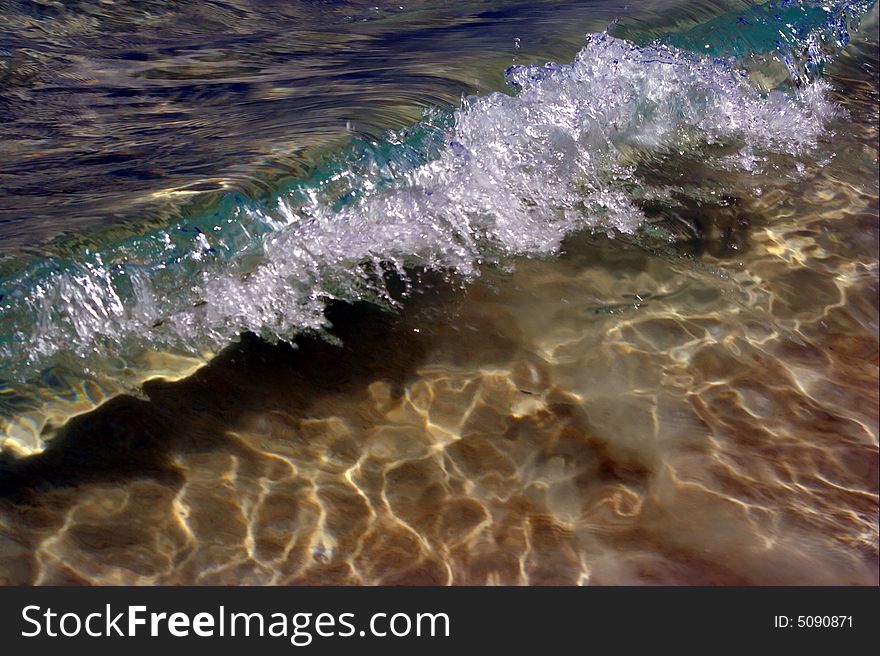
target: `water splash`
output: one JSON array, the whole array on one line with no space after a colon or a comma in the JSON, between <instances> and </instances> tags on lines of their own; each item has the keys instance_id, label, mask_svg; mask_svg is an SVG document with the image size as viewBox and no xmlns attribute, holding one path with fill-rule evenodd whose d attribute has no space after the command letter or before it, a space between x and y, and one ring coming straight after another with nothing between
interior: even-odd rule
<instances>
[{"instance_id":1,"label":"water splash","mask_svg":"<svg viewBox=\"0 0 880 656\"><path fill-rule=\"evenodd\" d=\"M13 416L22 410L22 389L43 386L66 370L96 377L131 365L145 350L211 354L247 330L271 339L290 339L304 330L323 330L325 303L334 299L392 302L383 273L420 265L474 276L482 263L514 255L552 253L567 233L586 228L632 233L645 219L634 198L652 195L650 183L637 175L637 163L673 153L694 153L720 167L757 168L767 152L801 157L813 148L836 109L824 96L826 85L821 81L764 92L751 84L731 53L695 54L679 47L704 38L694 30L660 44L640 46L605 34L592 35L571 65L513 67L507 74L515 95L497 93L465 100L456 112L432 111L414 128L389 134L385 140L356 142L350 151L328 162L310 177L282 188L272 203L261 204L240 194L230 195L216 209L165 229L114 243L72 259L36 259L0 281L0 379L6 379L0 415ZM803 3L796 5L807 22L808 40L828 30L828 12Z\"/></svg>"}]
</instances>

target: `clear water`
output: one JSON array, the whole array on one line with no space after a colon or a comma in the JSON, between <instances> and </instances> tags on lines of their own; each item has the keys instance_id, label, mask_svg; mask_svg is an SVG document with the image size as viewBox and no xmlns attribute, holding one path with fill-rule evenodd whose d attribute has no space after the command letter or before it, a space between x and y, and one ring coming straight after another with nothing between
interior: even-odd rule
<instances>
[{"instance_id":1,"label":"clear water","mask_svg":"<svg viewBox=\"0 0 880 656\"><path fill-rule=\"evenodd\" d=\"M493 3L445 9L334 3L267 6L123 3L96 14L12 4L3 38L6 67L3 181L0 343L4 448L0 477L0 574L7 582L877 583L877 10L873 3L656 3L634 9L610 3ZM22 107L46 98L44 121Z\"/></svg>"}]
</instances>

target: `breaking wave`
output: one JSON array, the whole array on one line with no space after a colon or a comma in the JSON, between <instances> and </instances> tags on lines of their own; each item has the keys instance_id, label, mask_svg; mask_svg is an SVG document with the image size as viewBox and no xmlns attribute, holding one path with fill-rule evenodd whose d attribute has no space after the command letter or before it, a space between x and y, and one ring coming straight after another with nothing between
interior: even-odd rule
<instances>
[{"instance_id":1,"label":"breaking wave","mask_svg":"<svg viewBox=\"0 0 880 656\"><path fill-rule=\"evenodd\" d=\"M393 302L385 282L388 271L404 278L412 266L449 270L466 277L476 274L479 266L516 254L550 254L570 232L592 228L632 234L645 220L641 202L666 192L640 176L638 164L670 156L697 155L712 166L756 172L767 166L769 154L808 158L837 109L825 96L826 84L815 76L828 53L846 44L846 27L863 7L849 3L829 9L814 3L787 2L754 7L747 16L728 16L642 47L606 33L590 35L572 64L514 67L507 73L512 92L465 99L455 111L434 110L411 129L390 133L381 141L355 141L351 148L318 168L310 178L289 183L269 204L231 193L219 206L167 228L84 251L74 259L38 258L0 280L0 382L0 415L12 416L21 403L15 391L60 368L94 377L147 349L199 354L218 350L247 330L269 339L288 340L305 330L323 330L325 305L333 299ZM790 76L769 90L755 83L755 69L783 63Z\"/></svg>"}]
</instances>

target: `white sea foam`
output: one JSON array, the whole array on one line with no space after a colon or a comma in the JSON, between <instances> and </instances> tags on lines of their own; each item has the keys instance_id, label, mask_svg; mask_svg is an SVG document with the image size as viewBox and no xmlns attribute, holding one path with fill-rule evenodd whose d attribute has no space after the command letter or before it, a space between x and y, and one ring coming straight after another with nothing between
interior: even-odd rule
<instances>
[{"instance_id":1,"label":"white sea foam","mask_svg":"<svg viewBox=\"0 0 880 656\"><path fill-rule=\"evenodd\" d=\"M797 155L812 147L836 109L824 96L825 86L821 81L802 89L761 94L729 63L700 58L666 47L640 48L605 35L593 36L571 65L517 68L509 76L521 90L514 96L497 93L466 101L457 113L440 158L402 174L389 189L374 182L383 173L371 170L352 183L366 190L359 201L337 210L317 194L305 205L293 206L282 198L278 211L287 218L287 226L265 237L262 263L243 279L237 272L205 274L199 291L207 302L199 318L188 308L170 318L174 331L192 341L207 333L221 340L243 330L286 336L303 326L320 326L326 297L357 295L371 285L358 265L366 261L454 268L459 274L474 275L476 263L486 256L553 252L567 233L590 227L633 232L645 218L626 191L638 183L633 159L716 142L736 144L735 155L726 154L720 165L754 166L754 153L772 151Z\"/></svg>"},{"instance_id":2,"label":"white sea foam","mask_svg":"<svg viewBox=\"0 0 880 656\"><path fill-rule=\"evenodd\" d=\"M671 153L698 152L708 160L718 151L718 166L754 167L762 153L777 152L799 157L812 149L837 109L825 96L824 82L766 92L756 89L732 61L701 57L665 46L640 47L604 34L591 36L572 64L513 68L508 77L518 91L513 96L500 93L465 100L443 135L445 146L421 163L367 158L308 189L281 196L273 208L243 203L211 229L195 232L182 253L170 230L73 262L41 262L6 282L0 305L0 378L24 380L53 363L97 373L110 358L128 359L144 348L173 348L196 353L221 347L246 330L271 338L288 339L304 329L321 329L327 299L376 299L384 295L380 267L423 266L450 269L465 277L476 274L479 262L513 254L553 253L568 232L589 228L632 233L645 219L629 190L649 185L637 177L637 162ZM332 190L340 187L357 193L344 203ZM407 139L400 132L389 136L391 146Z\"/></svg>"}]
</instances>

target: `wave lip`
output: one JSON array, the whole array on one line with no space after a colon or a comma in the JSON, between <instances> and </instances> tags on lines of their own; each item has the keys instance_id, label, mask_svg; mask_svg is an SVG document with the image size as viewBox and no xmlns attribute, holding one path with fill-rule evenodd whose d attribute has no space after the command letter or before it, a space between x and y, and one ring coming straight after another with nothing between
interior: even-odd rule
<instances>
[{"instance_id":1,"label":"wave lip","mask_svg":"<svg viewBox=\"0 0 880 656\"><path fill-rule=\"evenodd\" d=\"M828 60L849 42L850 31L858 26L859 18L869 11L875 0L852 0L840 2L824 2L785 0L776 1L753 5L740 12L728 12L685 31L669 35L664 41L674 47L719 57L744 57L772 55L781 59L793 79L803 82L820 73Z\"/></svg>"},{"instance_id":2,"label":"wave lip","mask_svg":"<svg viewBox=\"0 0 880 656\"><path fill-rule=\"evenodd\" d=\"M329 299L390 301L381 272L415 266L452 269L465 276L476 275L479 264L513 255L553 252L567 233L587 227L632 233L645 219L634 198L661 192L637 176L637 163L672 153L697 152L718 166L757 169L768 152L800 156L812 149L837 108L825 98L823 81L761 93L732 59L698 55L664 43L641 47L607 34L594 34L570 65L514 67L507 72L516 94L495 93L467 100L454 112L434 111L412 129L389 134L382 142L362 142L264 205L235 194L212 212L157 232L110 244L75 260L39 259L0 282L0 379L7 379L6 416L20 412L20 389L43 385L34 372L72 371L96 378L135 362L146 352L169 350L186 354L210 354L248 330L270 339L290 339L300 332L325 328L324 308ZM41 445L38 431L26 437L9 421L7 435L36 449Z\"/></svg>"}]
</instances>

